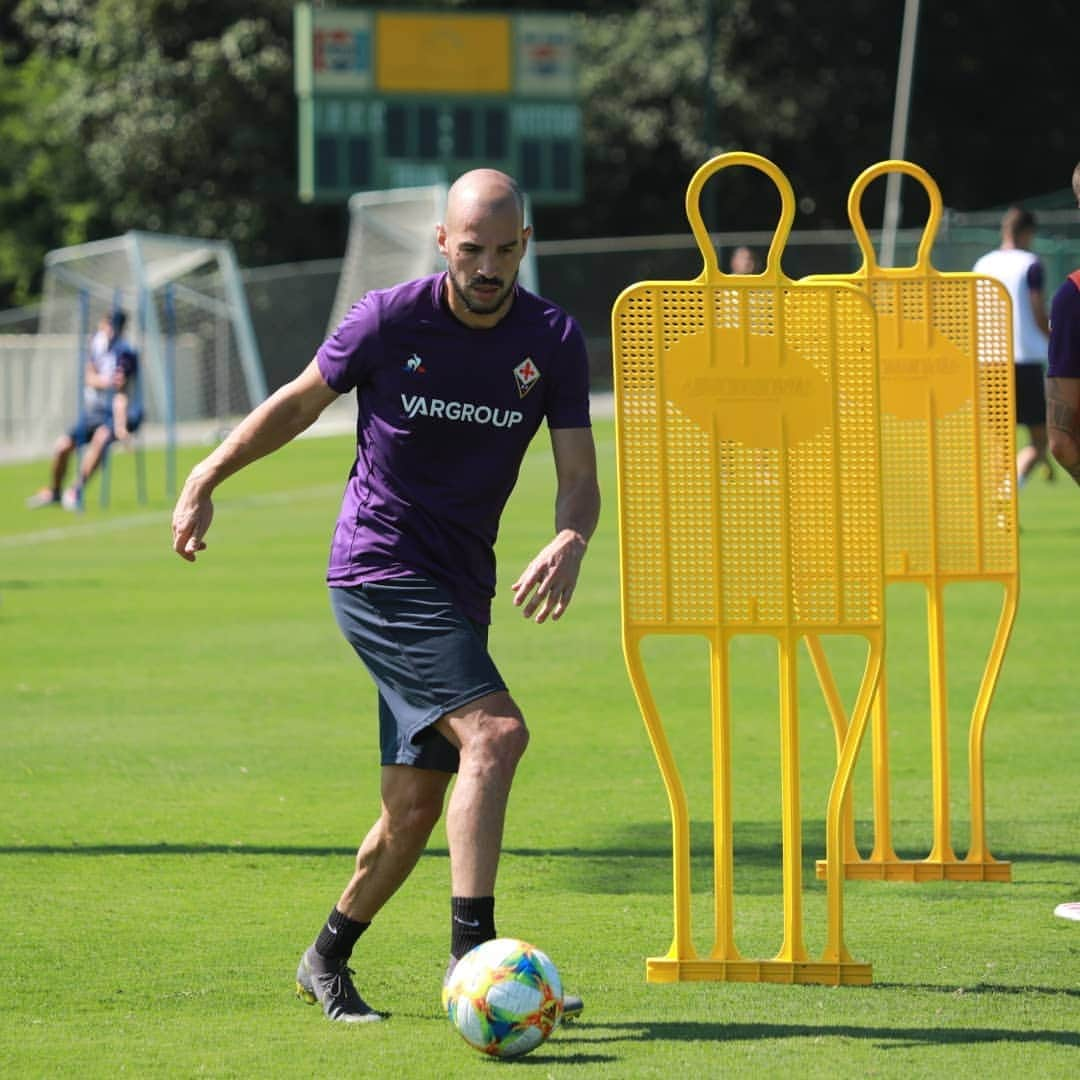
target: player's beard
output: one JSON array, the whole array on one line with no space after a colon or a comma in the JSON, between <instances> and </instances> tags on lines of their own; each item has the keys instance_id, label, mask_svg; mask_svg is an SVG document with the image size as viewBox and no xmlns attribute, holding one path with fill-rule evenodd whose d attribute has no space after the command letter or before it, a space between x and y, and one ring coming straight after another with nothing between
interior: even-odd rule
<instances>
[{"instance_id":1,"label":"player's beard","mask_svg":"<svg viewBox=\"0 0 1080 1080\"><path fill-rule=\"evenodd\" d=\"M513 277L504 288L502 278L487 278L480 275L473 275L464 286L453 272L448 275L452 288L467 310L476 315L490 315L496 313L506 302L517 282L518 274L516 270ZM470 289L477 284L497 285L500 290L492 300L482 300L470 294Z\"/></svg>"}]
</instances>

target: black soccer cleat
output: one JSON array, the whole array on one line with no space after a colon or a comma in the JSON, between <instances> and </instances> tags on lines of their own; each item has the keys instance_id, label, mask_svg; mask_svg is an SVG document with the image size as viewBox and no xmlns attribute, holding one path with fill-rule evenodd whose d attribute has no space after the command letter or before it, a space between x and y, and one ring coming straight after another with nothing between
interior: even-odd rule
<instances>
[{"instance_id":1,"label":"black soccer cleat","mask_svg":"<svg viewBox=\"0 0 1080 1080\"><path fill-rule=\"evenodd\" d=\"M583 1000L580 996L573 994L564 994L563 1000L562 1021L570 1021L576 1019L584 1009Z\"/></svg>"},{"instance_id":2,"label":"black soccer cleat","mask_svg":"<svg viewBox=\"0 0 1080 1080\"><path fill-rule=\"evenodd\" d=\"M314 954L314 945L301 956L296 978L296 995L307 1004L321 1004L327 1018L334 1021L350 1023L361 1023L385 1020L385 1015L374 1010L360 996L352 980L353 971L345 960L337 961Z\"/></svg>"}]
</instances>

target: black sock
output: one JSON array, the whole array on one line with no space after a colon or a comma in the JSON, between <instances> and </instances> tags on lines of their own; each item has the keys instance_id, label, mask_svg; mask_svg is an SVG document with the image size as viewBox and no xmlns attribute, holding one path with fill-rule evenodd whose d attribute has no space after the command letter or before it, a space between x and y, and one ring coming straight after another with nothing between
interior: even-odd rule
<instances>
[{"instance_id":1,"label":"black sock","mask_svg":"<svg viewBox=\"0 0 1080 1080\"><path fill-rule=\"evenodd\" d=\"M315 949L322 957L347 960L350 956L357 940L371 923L354 921L334 907L315 942Z\"/></svg>"},{"instance_id":2,"label":"black sock","mask_svg":"<svg viewBox=\"0 0 1080 1080\"><path fill-rule=\"evenodd\" d=\"M452 918L451 955L454 960L458 960L477 945L496 937L494 914L494 896L486 897L451 897Z\"/></svg>"}]
</instances>

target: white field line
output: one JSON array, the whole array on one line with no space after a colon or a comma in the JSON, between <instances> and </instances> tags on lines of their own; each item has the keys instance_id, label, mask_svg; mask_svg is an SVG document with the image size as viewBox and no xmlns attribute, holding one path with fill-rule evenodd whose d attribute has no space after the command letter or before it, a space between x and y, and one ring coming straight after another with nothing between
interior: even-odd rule
<instances>
[{"instance_id":1,"label":"white field line","mask_svg":"<svg viewBox=\"0 0 1080 1080\"><path fill-rule=\"evenodd\" d=\"M171 511L139 513L96 521L78 523L0 538L0 550L33 546L37 544L68 540L73 538L97 536L160 523L167 540L169 532ZM321 486L285 492L268 493L230 500L221 500L219 505L231 508L257 507L292 504L341 495L343 485L321 485Z\"/></svg>"}]
</instances>

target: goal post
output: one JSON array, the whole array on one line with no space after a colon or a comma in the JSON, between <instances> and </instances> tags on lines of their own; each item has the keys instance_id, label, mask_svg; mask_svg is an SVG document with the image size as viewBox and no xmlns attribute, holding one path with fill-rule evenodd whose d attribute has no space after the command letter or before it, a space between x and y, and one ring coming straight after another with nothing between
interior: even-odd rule
<instances>
[{"instance_id":1,"label":"goal post","mask_svg":"<svg viewBox=\"0 0 1080 1080\"><path fill-rule=\"evenodd\" d=\"M8 426L18 441L8 446L0 429L0 456L27 459L47 455L58 434L71 426L79 411L83 367L88 336L101 317L118 306L128 313L125 335L140 354L139 376L133 393L143 410L142 440L167 448L166 485L170 495L175 487L174 447L180 437L200 439L218 432L267 397L267 386L235 254L229 242L134 231L115 237L51 251L45 257L43 299L38 330L31 348L8 341L0 334L0 363L20 415Z\"/></svg>"}]
</instances>

